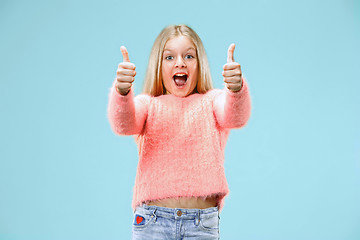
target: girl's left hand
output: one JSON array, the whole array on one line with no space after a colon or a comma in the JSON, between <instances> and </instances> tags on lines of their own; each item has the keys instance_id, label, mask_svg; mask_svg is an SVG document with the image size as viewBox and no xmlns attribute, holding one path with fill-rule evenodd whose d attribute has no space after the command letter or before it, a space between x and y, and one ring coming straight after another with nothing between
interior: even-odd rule
<instances>
[{"instance_id":1,"label":"girl's left hand","mask_svg":"<svg viewBox=\"0 0 360 240\"><path fill-rule=\"evenodd\" d=\"M223 66L224 72L223 70L222 74L224 77L224 81L228 89L234 92L238 92L241 88L242 86L242 76L241 67L239 63L235 62L234 58L234 54L235 44L231 44L228 49L227 63Z\"/></svg>"}]
</instances>

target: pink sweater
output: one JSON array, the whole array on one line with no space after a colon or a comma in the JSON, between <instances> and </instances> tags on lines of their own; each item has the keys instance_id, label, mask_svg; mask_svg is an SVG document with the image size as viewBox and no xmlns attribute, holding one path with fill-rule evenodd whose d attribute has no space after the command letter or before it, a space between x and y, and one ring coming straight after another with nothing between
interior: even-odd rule
<instances>
[{"instance_id":1,"label":"pink sweater","mask_svg":"<svg viewBox=\"0 0 360 240\"><path fill-rule=\"evenodd\" d=\"M219 213L224 205L224 198L230 193L224 170L224 151L230 128L239 128L245 125L250 117L251 107L251 102L247 82L243 77L243 85L241 91L234 93L227 89L213 89L204 94L193 94L183 98L172 95L162 95L157 97L141 94L135 97L132 88L126 96L121 95L115 90L114 82L109 94L108 115L111 127L116 134L123 135L134 135L139 150L139 159L133 192L132 207L134 211L142 202L147 203L151 200L182 197L202 197L219 195Z\"/></svg>"}]
</instances>

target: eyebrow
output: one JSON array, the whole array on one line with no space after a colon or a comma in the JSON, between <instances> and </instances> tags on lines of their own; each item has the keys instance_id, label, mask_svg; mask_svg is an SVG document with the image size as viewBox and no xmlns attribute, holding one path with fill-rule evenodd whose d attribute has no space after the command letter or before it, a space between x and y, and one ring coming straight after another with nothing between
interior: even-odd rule
<instances>
[{"instance_id":1,"label":"eyebrow","mask_svg":"<svg viewBox=\"0 0 360 240\"><path fill-rule=\"evenodd\" d=\"M194 49L192 50L196 51L194 47L190 47L187 49L185 50L187 51L191 49ZM172 49L166 49L168 48L164 49L164 51L172 51Z\"/></svg>"}]
</instances>

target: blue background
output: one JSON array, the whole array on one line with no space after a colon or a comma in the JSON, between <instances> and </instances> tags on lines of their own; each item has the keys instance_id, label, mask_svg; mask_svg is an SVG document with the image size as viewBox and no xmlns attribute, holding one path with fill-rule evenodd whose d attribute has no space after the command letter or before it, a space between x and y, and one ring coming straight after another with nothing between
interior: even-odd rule
<instances>
[{"instance_id":1,"label":"blue background","mask_svg":"<svg viewBox=\"0 0 360 240\"><path fill-rule=\"evenodd\" d=\"M252 114L247 127L231 131L225 154L225 165L230 191L221 214L220 231L221 239L276 240L360 240L360 126L359 96L360 36L360 2L356 0L331 1L268 1L264 0L242 1L103 1L18 1L2 0L0 4L0 160L0 240L130 239L133 213L131 207L132 193L138 158L136 145L132 137L117 136L111 131L106 112L109 90L115 77L117 66L122 60L120 45L128 47L130 59L137 67L135 93L140 94L151 47L158 33L167 25L185 23L192 27L203 40L208 56L215 87L223 88L222 67L226 62L227 48L233 41L236 45L235 57L248 81L252 98Z\"/></svg>"}]
</instances>

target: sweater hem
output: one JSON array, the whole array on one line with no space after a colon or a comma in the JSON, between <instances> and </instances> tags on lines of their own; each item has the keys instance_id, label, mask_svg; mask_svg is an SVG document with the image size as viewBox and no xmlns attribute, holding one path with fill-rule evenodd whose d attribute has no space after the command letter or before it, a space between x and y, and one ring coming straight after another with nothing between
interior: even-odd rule
<instances>
[{"instance_id":1,"label":"sweater hem","mask_svg":"<svg viewBox=\"0 0 360 240\"><path fill-rule=\"evenodd\" d=\"M136 201L138 202L133 201L132 205L133 211L135 211L137 207L143 204L147 204L151 201L161 200L166 199L175 198L173 199L178 199L181 197L195 197L204 199L209 197L213 197L217 196L218 197L217 206L219 210L220 213L224 205L225 197L228 196L229 192L230 191L225 191L227 192L219 192L211 193L206 195L188 196L175 196L161 197L149 199L142 200Z\"/></svg>"}]
</instances>

